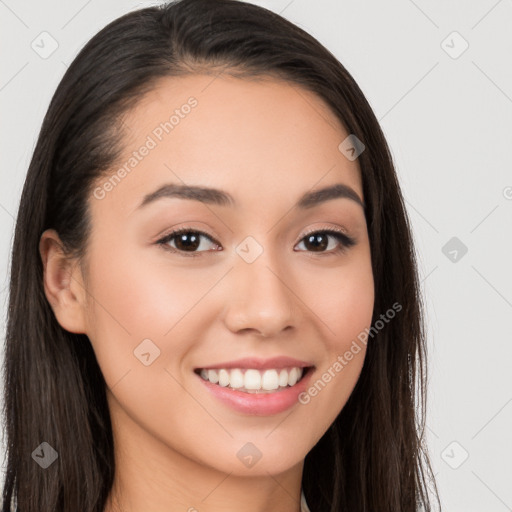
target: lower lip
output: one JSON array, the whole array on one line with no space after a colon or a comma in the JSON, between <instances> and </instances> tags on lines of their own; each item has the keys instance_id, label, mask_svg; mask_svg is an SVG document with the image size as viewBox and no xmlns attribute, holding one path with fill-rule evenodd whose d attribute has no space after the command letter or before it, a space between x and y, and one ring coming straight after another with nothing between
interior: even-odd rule
<instances>
[{"instance_id":1,"label":"lower lip","mask_svg":"<svg viewBox=\"0 0 512 512\"><path fill-rule=\"evenodd\" d=\"M225 387L209 382L198 375L198 377L210 392L221 401L236 410L245 414L264 416L276 414L287 410L297 403L299 395L306 389L311 378L314 368L310 368L298 383L281 391L269 393L249 393L238 391L229 387Z\"/></svg>"}]
</instances>

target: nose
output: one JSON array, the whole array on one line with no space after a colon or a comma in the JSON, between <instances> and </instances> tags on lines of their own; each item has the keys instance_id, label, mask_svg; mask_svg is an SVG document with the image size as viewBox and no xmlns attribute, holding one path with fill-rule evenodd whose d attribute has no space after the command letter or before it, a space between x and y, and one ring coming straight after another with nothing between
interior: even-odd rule
<instances>
[{"instance_id":1,"label":"nose","mask_svg":"<svg viewBox=\"0 0 512 512\"><path fill-rule=\"evenodd\" d=\"M274 337L279 335L282 331L289 330L296 326L299 315L297 299L293 291L293 285L290 273L274 270L277 266L274 259L268 258L264 254L251 264L239 259L235 264L235 267L230 274L230 284L227 292L224 321L226 325L232 332L249 331L255 331L266 337Z\"/></svg>"}]
</instances>

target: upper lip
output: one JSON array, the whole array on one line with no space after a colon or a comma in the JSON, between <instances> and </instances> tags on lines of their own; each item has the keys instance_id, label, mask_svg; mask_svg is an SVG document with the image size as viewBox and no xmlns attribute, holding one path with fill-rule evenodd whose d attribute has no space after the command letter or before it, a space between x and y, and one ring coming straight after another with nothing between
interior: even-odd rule
<instances>
[{"instance_id":1,"label":"upper lip","mask_svg":"<svg viewBox=\"0 0 512 512\"><path fill-rule=\"evenodd\" d=\"M313 366L313 363L285 356L279 356L267 359L263 359L254 357L245 358L224 362L214 364L197 368L198 369L231 369L235 368L246 369L280 369L294 367L304 368Z\"/></svg>"}]
</instances>

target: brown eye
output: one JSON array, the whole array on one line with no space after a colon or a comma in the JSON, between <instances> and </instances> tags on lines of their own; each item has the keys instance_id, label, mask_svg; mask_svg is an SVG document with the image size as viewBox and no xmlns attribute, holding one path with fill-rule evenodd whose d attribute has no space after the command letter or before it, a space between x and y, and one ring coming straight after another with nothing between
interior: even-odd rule
<instances>
[{"instance_id":1,"label":"brown eye","mask_svg":"<svg viewBox=\"0 0 512 512\"><path fill-rule=\"evenodd\" d=\"M322 251L326 249L328 245L329 241L329 236L321 233L317 233L315 234L311 234L304 238L306 247L312 247L312 251Z\"/></svg>"},{"instance_id":2,"label":"brown eye","mask_svg":"<svg viewBox=\"0 0 512 512\"><path fill-rule=\"evenodd\" d=\"M193 251L197 250L200 245L200 239L202 235L198 235L189 231L188 233L183 233L179 235L175 235L175 245L178 250Z\"/></svg>"},{"instance_id":3,"label":"brown eye","mask_svg":"<svg viewBox=\"0 0 512 512\"><path fill-rule=\"evenodd\" d=\"M157 242L166 249L172 252L180 252L187 256L199 256L201 252L207 252L213 250L219 250L219 245L207 234L201 231L187 228L183 228L170 233ZM210 241L214 247L214 249L197 250L201 247L205 246L202 240L204 238ZM174 241L174 246L169 244Z\"/></svg>"},{"instance_id":4,"label":"brown eye","mask_svg":"<svg viewBox=\"0 0 512 512\"><path fill-rule=\"evenodd\" d=\"M301 241L309 252L326 253L338 253L346 250L356 244L355 240L343 233L333 230L325 230L321 231L317 231L307 234ZM330 244L330 238L334 239L338 242L338 246L335 244L331 244L331 249L327 250Z\"/></svg>"},{"instance_id":5,"label":"brown eye","mask_svg":"<svg viewBox=\"0 0 512 512\"><path fill-rule=\"evenodd\" d=\"M167 250L186 256L200 256L202 252L208 252L221 250L220 245L211 237L206 233L197 229L185 228L181 228L170 233L156 243L162 246ZM300 243L304 243L307 252L323 254L337 254L345 251L350 247L355 245L356 241L341 231L331 230L318 230L305 235ZM203 242L203 238L211 243L212 248L208 249L208 242ZM339 243L332 242L333 239Z\"/></svg>"}]
</instances>

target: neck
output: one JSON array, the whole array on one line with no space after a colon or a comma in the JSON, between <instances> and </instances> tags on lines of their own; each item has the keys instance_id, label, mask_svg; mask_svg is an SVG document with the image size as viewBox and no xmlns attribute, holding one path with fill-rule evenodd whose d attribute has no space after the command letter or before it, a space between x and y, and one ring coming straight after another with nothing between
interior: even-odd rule
<instances>
[{"instance_id":1,"label":"neck","mask_svg":"<svg viewBox=\"0 0 512 512\"><path fill-rule=\"evenodd\" d=\"M119 422L118 410L112 406L116 470L113 484L104 512L205 512L238 512L242 509L246 512L301 512L300 504L303 461L284 472L275 474L253 467L249 476L236 474L240 467L240 461L235 458L234 471L226 473L198 461L194 456L178 452L156 438L126 416Z\"/></svg>"}]
</instances>

